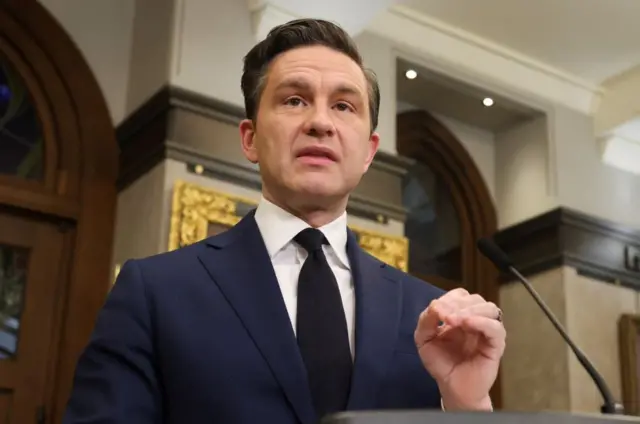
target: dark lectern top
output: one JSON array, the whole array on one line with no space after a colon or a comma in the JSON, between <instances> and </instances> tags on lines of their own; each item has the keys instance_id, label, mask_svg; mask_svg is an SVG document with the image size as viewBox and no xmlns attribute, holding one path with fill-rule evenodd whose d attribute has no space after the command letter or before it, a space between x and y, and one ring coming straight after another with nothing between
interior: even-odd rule
<instances>
[{"instance_id":1,"label":"dark lectern top","mask_svg":"<svg viewBox=\"0 0 640 424\"><path fill-rule=\"evenodd\" d=\"M510 412L498 412L460 413L433 411L373 411L369 412L348 412L337 414L322 420L320 424L455 424L582 424L622 424L633 423L640 424L640 417L615 415L585 414L569 414L545 412L522 413Z\"/></svg>"}]
</instances>

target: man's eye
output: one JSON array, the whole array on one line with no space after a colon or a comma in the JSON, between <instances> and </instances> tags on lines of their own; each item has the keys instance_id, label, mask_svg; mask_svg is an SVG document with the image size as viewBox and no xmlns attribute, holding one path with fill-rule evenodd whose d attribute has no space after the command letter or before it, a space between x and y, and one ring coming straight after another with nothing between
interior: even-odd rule
<instances>
[{"instance_id":1,"label":"man's eye","mask_svg":"<svg viewBox=\"0 0 640 424\"><path fill-rule=\"evenodd\" d=\"M336 108L340 111L351 111L353 110L351 106L347 103L341 102L337 104L336 103Z\"/></svg>"},{"instance_id":2,"label":"man's eye","mask_svg":"<svg viewBox=\"0 0 640 424\"><path fill-rule=\"evenodd\" d=\"M293 97L288 99L285 101L285 104L292 106L298 106L302 104L302 99L301 99L297 97Z\"/></svg>"}]
</instances>

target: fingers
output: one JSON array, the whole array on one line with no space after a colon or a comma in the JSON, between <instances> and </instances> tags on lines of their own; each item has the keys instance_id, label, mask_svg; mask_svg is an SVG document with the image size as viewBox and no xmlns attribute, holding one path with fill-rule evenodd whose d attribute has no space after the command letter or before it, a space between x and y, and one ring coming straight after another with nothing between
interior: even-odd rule
<instances>
[{"instance_id":1,"label":"fingers","mask_svg":"<svg viewBox=\"0 0 640 424\"><path fill-rule=\"evenodd\" d=\"M479 316L491 319L500 323L497 319L499 315L499 308L492 302L485 302L481 303L474 303L461 309L452 312L443 318L443 321L447 324L454 326L460 325L464 318L472 316Z\"/></svg>"},{"instance_id":2,"label":"fingers","mask_svg":"<svg viewBox=\"0 0 640 424\"><path fill-rule=\"evenodd\" d=\"M436 336L445 329L441 324L446 323L446 317L467 306L469 306L484 300L476 295L471 295L464 289L459 288L448 292L440 298L433 301L430 304L420 315L414 336L417 346L420 346Z\"/></svg>"},{"instance_id":3,"label":"fingers","mask_svg":"<svg viewBox=\"0 0 640 424\"><path fill-rule=\"evenodd\" d=\"M497 353L501 355L505 347L506 331L502 323L493 318L489 318L484 316L474 315L470 315L462 319L459 326L469 332L473 332L481 334L484 338L487 346L486 352Z\"/></svg>"},{"instance_id":4,"label":"fingers","mask_svg":"<svg viewBox=\"0 0 640 424\"><path fill-rule=\"evenodd\" d=\"M442 332L454 327L460 326L469 331L477 331L489 338L503 336L505 331L503 325L498 319L501 313L498 307L492 302L487 302L478 294L470 294L466 289L458 288L448 292L440 298L433 301L420 315L414 336L417 346L421 346L435 337Z\"/></svg>"},{"instance_id":5,"label":"fingers","mask_svg":"<svg viewBox=\"0 0 640 424\"><path fill-rule=\"evenodd\" d=\"M439 327L441 320L440 316L446 312L433 305L438 301L434 300L419 316L418 323L414 335L415 342L418 348L436 336L439 332ZM442 308L447 308L445 304Z\"/></svg>"},{"instance_id":6,"label":"fingers","mask_svg":"<svg viewBox=\"0 0 640 424\"><path fill-rule=\"evenodd\" d=\"M454 326L458 324L463 317L473 315L479 315L494 319L498 318L499 312L499 308L492 302L485 301L483 297L477 294L469 294L465 289L455 289L436 300L431 303L428 309L429 312L433 312L437 317L432 318L440 322Z\"/></svg>"},{"instance_id":7,"label":"fingers","mask_svg":"<svg viewBox=\"0 0 640 424\"><path fill-rule=\"evenodd\" d=\"M440 303L444 303L457 309L462 309L471 305L485 303L485 299L481 296L477 294L470 294L466 289L458 288L447 293L437 300Z\"/></svg>"}]
</instances>

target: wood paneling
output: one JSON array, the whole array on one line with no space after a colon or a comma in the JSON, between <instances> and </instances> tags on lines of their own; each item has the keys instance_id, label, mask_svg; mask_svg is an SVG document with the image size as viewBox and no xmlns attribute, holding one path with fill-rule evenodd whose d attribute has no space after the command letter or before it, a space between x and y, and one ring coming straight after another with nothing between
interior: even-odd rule
<instances>
[{"instance_id":1,"label":"wood paneling","mask_svg":"<svg viewBox=\"0 0 640 424\"><path fill-rule=\"evenodd\" d=\"M97 314L108 292L111 278L110 261L112 250L118 164L118 152L115 133L106 104L94 75L75 44L53 16L39 3L33 1L8 1L0 3L0 53L13 64L25 81L32 97L44 130L46 157L46 169L44 183L27 183L8 177L0 179L0 209L29 220L35 228L47 221L52 229L40 242L59 256L55 265L43 263L40 273L50 272L50 286L41 286L37 293L28 293L35 299L49 297L48 302L34 300L32 306L51 312L49 322L41 326L42 340L34 343L32 352L21 352L32 357L37 364L29 373L17 374L17 370L5 371L46 385L41 414L46 422L59 423L72 385L77 358L87 343ZM22 422L36 422L36 411L16 411ZM33 403L23 391L14 393L14 404ZM52 244L57 238L53 233L64 234L62 245ZM63 280L59 286L55 284L57 276Z\"/></svg>"},{"instance_id":2,"label":"wood paneling","mask_svg":"<svg viewBox=\"0 0 640 424\"><path fill-rule=\"evenodd\" d=\"M13 214L0 213L0 247L6 255L9 251L22 254L24 261L24 276L18 290L13 290L12 298L18 299L15 307L20 311L16 320L17 330L5 328L4 323L0 323L0 329L6 339L15 338L16 346L2 349L7 358L0 360L0 388L10 390L14 394L9 405L11 409L8 422L17 424L31 421L40 407L46 405L48 376L53 372L51 358L57 357L57 347L53 343L62 329L53 325L58 322L59 306L65 297L65 283L62 271L66 269L65 260L69 260L69 239L72 233L53 223Z\"/></svg>"},{"instance_id":3,"label":"wood paneling","mask_svg":"<svg viewBox=\"0 0 640 424\"><path fill-rule=\"evenodd\" d=\"M11 411L12 396L13 394L11 390L4 389L0 387L0 424L9 424L9 418Z\"/></svg>"},{"instance_id":4,"label":"wood paneling","mask_svg":"<svg viewBox=\"0 0 640 424\"><path fill-rule=\"evenodd\" d=\"M633 415L640 415L640 351L639 347L640 343L640 315L630 315L624 314L619 321L620 357L621 369L621 377L623 397L623 403L626 414Z\"/></svg>"},{"instance_id":5,"label":"wood paneling","mask_svg":"<svg viewBox=\"0 0 640 424\"><path fill-rule=\"evenodd\" d=\"M558 208L503 230L495 235L494 240L512 259L519 270L525 275L531 275L564 265L574 267L580 273L602 281L640 289L640 257L637 252L640 247L640 230L595 217L566 208ZM501 281L506 282L512 281L511 276L502 276Z\"/></svg>"}]
</instances>

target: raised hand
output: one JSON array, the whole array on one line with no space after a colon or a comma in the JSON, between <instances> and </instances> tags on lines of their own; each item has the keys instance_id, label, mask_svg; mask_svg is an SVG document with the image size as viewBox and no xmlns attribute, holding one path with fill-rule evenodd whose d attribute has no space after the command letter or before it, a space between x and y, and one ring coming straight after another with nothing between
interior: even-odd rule
<instances>
[{"instance_id":1,"label":"raised hand","mask_svg":"<svg viewBox=\"0 0 640 424\"><path fill-rule=\"evenodd\" d=\"M451 291L431 303L420 315L414 336L419 354L425 367L437 382L442 396L444 406L446 410L492 410L489 392L496 379L501 358L505 348L506 332L502 323L502 312L494 303L488 302L479 295L470 293L463 289L459 288Z\"/></svg>"}]
</instances>

